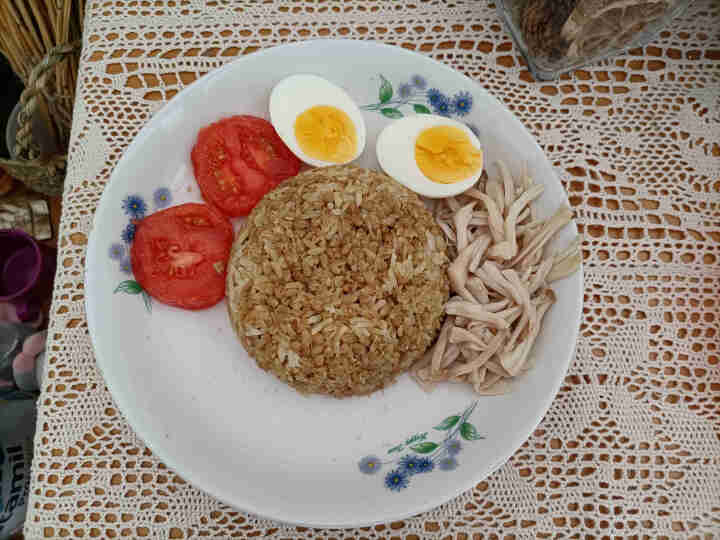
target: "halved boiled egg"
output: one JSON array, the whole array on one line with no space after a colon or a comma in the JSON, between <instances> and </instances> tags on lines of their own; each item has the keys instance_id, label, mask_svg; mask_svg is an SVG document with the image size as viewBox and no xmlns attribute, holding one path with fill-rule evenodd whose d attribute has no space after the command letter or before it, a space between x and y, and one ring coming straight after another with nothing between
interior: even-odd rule
<instances>
[{"instance_id":1,"label":"halved boiled egg","mask_svg":"<svg viewBox=\"0 0 720 540\"><path fill-rule=\"evenodd\" d=\"M365 123L358 107L342 88L318 76L307 74L296 74L288 77L279 82L273 89L270 96L269 109L272 124L283 141L297 157L306 163L319 167L344 164L356 159L364 150L366 135Z\"/></svg>"},{"instance_id":2,"label":"halved boiled egg","mask_svg":"<svg viewBox=\"0 0 720 540\"><path fill-rule=\"evenodd\" d=\"M479 140L466 125L445 117L433 115L416 115L402 118L391 123L381 132L377 140L376 151L378 160L385 173L420 195L432 198L442 198L454 196L466 190L476 183L482 173L483 163L483 154Z\"/></svg>"}]
</instances>

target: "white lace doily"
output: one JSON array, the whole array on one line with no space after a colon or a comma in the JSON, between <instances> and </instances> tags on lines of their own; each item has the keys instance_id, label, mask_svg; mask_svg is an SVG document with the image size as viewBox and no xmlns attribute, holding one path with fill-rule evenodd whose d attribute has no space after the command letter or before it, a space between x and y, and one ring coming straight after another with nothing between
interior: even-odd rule
<instances>
[{"instance_id":1,"label":"white lace doily","mask_svg":"<svg viewBox=\"0 0 720 540\"><path fill-rule=\"evenodd\" d=\"M162 538L275 536L279 538L424 537L457 534L459 538L720 538L720 72L720 4L713 0L699 0L650 45L546 84L533 82L492 5L484 1L309 1L89 0L64 202L45 386L41 397L26 537ZM232 510L188 484L161 463L133 433L113 403L94 361L84 313L83 278L84 254L94 212L106 181L126 146L153 113L184 86L237 55L281 43L317 37L371 39L397 44L429 55L473 77L507 105L537 137L564 182L585 239L585 307L576 360L544 421L507 464L468 493L431 512L395 523L348 531L327 531L288 527Z\"/></svg>"}]
</instances>

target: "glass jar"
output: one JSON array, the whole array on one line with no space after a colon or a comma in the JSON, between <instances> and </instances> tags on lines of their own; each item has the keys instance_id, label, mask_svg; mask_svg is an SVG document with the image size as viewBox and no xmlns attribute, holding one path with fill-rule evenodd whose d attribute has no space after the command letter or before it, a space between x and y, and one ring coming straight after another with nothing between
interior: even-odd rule
<instances>
[{"instance_id":1,"label":"glass jar","mask_svg":"<svg viewBox=\"0 0 720 540\"><path fill-rule=\"evenodd\" d=\"M659 30L688 6L690 0L496 0L497 11L505 21L517 45L525 58L534 77L540 80L554 80L562 73L642 45L650 41Z\"/></svg>"}]
</instances>

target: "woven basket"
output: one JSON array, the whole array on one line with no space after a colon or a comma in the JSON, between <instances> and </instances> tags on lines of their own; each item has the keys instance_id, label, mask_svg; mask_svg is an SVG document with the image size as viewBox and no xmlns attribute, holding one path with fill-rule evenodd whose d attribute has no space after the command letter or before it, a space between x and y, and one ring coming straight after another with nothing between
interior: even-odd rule
<instances>
[{"instance_id":1,"label":"woven basket","mask_svg":"<svg viewBox=\"0 0 720 540\"><path fill-rule=\"evenodd\" d=\"M48 76L59 62L80 49L80 42L58 45L50 50L33 69L28 79L28 83L20 98L20 108L17 118L17 131L10 159L0 159L0 167L35 191L51 196L57 196L62 194L67 158L66 152L68 140L59 140L51 120L49 103L53 98L47 87ZM55 143L56 153L47 153L34 138L32 126L34 120L39 120L46 129Z\"/></svg>"}]
</instances>

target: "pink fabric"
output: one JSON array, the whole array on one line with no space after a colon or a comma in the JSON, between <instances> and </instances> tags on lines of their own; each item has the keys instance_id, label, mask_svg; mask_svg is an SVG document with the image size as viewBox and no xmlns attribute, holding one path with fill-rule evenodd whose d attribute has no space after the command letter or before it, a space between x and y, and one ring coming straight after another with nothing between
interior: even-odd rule
<instances>
[{"instance_id":1,"label":"pink fabric","mask_svg":"<svg viewBox=\"0 0 720 540\"><path fill-rule=\"evenodd\" d=\"M21 321L18 316L16 307L12 303L6 302L0 302L0 322L21 323L38 329L42 324L44 318L42 312L38 314L36 320L32 321Z\"/></svg>"},{"instance_id":2,"label":"pink fabric","mask_svg":"<svg viewBox=\"0 0 720 540\"><path fill-rule=\"evenodd\" d=\"M47 335L47 331L43 331L32 335L25 340L22 350L13 361L13 374L16 379L19 374L33 372L35 367L35 358L44 350Z\"/></svg>"}]
</instances>

